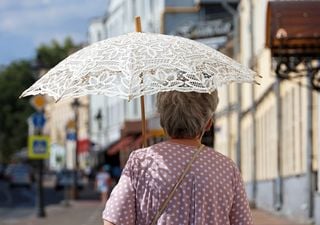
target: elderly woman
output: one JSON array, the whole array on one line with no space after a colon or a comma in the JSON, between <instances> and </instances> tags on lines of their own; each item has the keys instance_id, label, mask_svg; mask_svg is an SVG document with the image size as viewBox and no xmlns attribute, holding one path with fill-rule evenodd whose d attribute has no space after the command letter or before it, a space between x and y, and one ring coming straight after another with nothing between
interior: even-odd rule
<instances>
[{"instance_id":1,"label":"elderly woman","mask_svg":"<svg viewBox=\"0 0 320 225\"><path fill-rule=\"evenodd\" d=\"M134 151L130 156L118 184L112 192L103 212L104 224L129 225L144 225L157 224L166 225L170 224L179 225L249 225L253 224L241 176L236 166L230 159L208 147L201 146L201 139L205 131L212 126L212 118L218 102L217 91L211 94L190 92L186 93L174 91L159 93L157 97L157 104L160 115L160 123L169 137L167 141L142 149Z\"/></svg>"}]
</instances>

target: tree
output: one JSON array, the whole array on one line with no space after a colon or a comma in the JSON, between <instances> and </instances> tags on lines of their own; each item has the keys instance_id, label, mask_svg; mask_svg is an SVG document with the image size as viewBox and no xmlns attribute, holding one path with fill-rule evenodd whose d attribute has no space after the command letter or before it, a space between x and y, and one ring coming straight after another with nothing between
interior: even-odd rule
<instances>
[{"instance_id":1,"label":"tree","mask_svg":"<svg viewBox=\"0 0 320 225\"><path fill-rule=\"evenodd\" d=\"M32 69L31 63L27 61L17 61L0 70L0 120L0 160L7 162L14 153L27 145L27 138L28 132L27 119L33 111L32 107L30 106L28 98L19 99L20 94L27 88L34 83L35 79Z\"/></svg>"},{"instance_id":2,"label":"tree","mask_svg":"<svg viewBox=\"0 0 320 225\"><path fill-rule=\"evenodd\" d=\"M18 98L23 91L32 85L35 81L35 74L39 74L40 70L45 69L49 69L53 67L73 52L79 48L79 46L75 45L71 39L72 38L66 38L62 45L54 40L48 45L41 45L37 50L36 54L37 56L35 60L14 62L6 67L0 67L0 146L0 161L8 162L14 153L20 150L27 145L28 128L27 121L28 117L34 112L29 102L29 98L24 98L20 99Z\"/></svg>"},{"instance_id":3,"label":"tree","mask_svg":"<svg viewBox=\"0 0 320 225\"><path fill-rule=\"evenodd\" d=\"M79 48L79 46L75 45L72 40L72 39L68 37L63 41L65 42L61 45L58 41L54 40L48 45L44 45L44 44L38 47L37 52L37 62L41 68L45 69L49 69L53 67L68 56L69 55Z\"/></svg>"}]
</instances>

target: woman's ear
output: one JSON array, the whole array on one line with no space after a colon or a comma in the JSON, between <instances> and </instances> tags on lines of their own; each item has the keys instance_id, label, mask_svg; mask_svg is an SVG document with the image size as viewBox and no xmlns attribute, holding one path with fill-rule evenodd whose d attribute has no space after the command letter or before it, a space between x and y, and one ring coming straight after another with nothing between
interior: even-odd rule
<instances>
[{"instance_id":1,"label":"woman's ear","mask_svg":"<svg viewBox=\"0 0 320 225\"><path fill-rule=\"evenodd\" d=\"M205 131L209 131L212 126L213 122L213 119L209 119L209 121L207 123L205 127Z\"/></svg>"}]
</instances>

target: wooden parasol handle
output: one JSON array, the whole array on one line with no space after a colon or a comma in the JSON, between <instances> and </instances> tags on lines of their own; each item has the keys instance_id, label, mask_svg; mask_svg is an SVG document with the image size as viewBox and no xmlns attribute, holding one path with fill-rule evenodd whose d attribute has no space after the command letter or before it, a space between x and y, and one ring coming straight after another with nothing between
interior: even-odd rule
<instances>
[{"instance_id":1,"label":"wooden parasol handle","mask_svg":"<svg viewBox=\"0 0 320 225\"><path fill-rule=\"evenodd\" d=\"M142 131L142 139L143 137L142 147L147 147L146 130L146 124L144 100L144 96L142 96L140 97L141 109ZM140 16L136 16L135 19L135 31L138 32L142 32L141 21L141 20ZM143 79L142 78L141 83L143 83Z\"/></svg>"}]
</instances>

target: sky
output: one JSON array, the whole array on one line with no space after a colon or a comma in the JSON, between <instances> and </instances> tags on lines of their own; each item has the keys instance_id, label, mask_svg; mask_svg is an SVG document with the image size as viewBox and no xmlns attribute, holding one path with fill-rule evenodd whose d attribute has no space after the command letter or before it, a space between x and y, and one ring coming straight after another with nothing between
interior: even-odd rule
<instances>
[{"instance_id":1,"label":"sky","mask_svg":"<svg viewBox=\"0 0 320 225\"><path fill-rule=\"evenodd\" d=\"M92 19L103 15L107 9L107 0L0 0L0 65L6 65L15 60L24 59L30 59L35 56L36 48L41 44L45 44L49 43L54 39L59 41L63 41L69 35L76 43L87 42L87 32L89 24Z\"/></svg>"}]
</instances>

